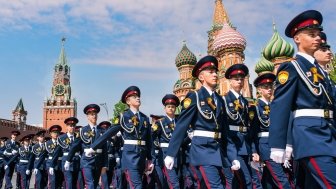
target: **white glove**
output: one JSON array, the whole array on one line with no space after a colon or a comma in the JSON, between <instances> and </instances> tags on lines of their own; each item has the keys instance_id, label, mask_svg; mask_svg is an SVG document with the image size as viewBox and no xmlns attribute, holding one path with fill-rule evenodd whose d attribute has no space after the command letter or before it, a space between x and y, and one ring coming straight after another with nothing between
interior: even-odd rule
<instances>
[{"instance_id":1,"label":"white glove","mask_svg":"<svg viewBox=\"0 0 336 189\"><path fill-rule=\"evenodd\" d=\"M285 160L284 154L285 156L285 151L284 149L272 148L271 147L271 152L270 157L274 162L279 163L284 163L284 158Z\"/></svg>"},{"instance_id":2,"label":"white glove","mask_svg":"<svg viewBox=\"0 0 336 189\"><path fill-rule=\"evenodd\" d=\"M54 175L54 169L50 167L49 169L49 173L50 175Z\"/></svg>"},{"instance_id":3,"label":"white glove","mask_svg":"<svg viewBox=\"0 0 336 189\"><path fill-rule=\"evenodd\" d=\"M36 175L38 173L38 169L35 168L33 171L34 174Z\"/></svg>"},{"instance_id":4,"label":"white glove","mask_svg":"<svg viewBox=\"0 0 336 189\"><path fill-rule=\"evenodd\" d=\"M119 138L121 135L122 135L120 131L116 134Z\"/></svg>"},{"instance_id":5,"label":"white glove","mask_svg":"<svg viewBox=\"0 0 336 189\"><path fill-rule=\"evenodd\" d=\"M86 157L92 157L92 155L96 152L91 148L87 149L85 149L84 152Z\"/></svg>"},{"instance_id":6,"label":"white glove","mask_svg":"<svg viewBox=\"0 0 336 189\"><path fill-rule=\"evenodd\" d=\"M291 160L292 156L292 154L293 150L292 145L287 144L286 146L285 153L285 159L287 160Z\"/></svg>"},{"instance_id":7,"label":"white glove","mask_svg":"<svg viewBox=\"0 0 336 189\"><path fill-rule=\"evenodd\" d=\"M164 160L165 165L167 169L172 170L172 169L174 165L174 158L170 156L166 156L166 158Z\"/></svg>"},{"instance_id":8,"label":"white glove","mask_svg":"<svg viewBox=\"0 0 336 189\"><path fill-rule=\"evenodd\" d=\"M116 163L119 164L120 164L120 158L118 158L120 157L116 158Z\"/></svg>"},{"instance_id":9,"label":"white glove","mask_svg":"<svg viewBox=\"0 0 336 189\"><path fill-rule=\"evenodd\" d=\"M17 151L16 150L12 150L12 154L15 155L17 154Z\"/></svg>"},{"instance_id":10,"label":"white glove","mask_svg":"<svg viewBox=\"0 0 336 189\"><path fill-rule=\"evenodd\" d=\"M8 167L8 165L5 165L4 167L5 171Z\"/></svg>"},{"instance_id":11,"label":"white glove","mask_svg":"<svg viewBox=\"0 0 336 189\"><path fill-rule=\"evenodd\" d=\"M193 132L188 132L188 136L191 140L193 138L194 134Z\"/></svg>"},{"instance_id":12,"label":"white glove","mask_svg":"<svg viewBox=\"0 0 336 189\"><path fill-rule=\"evenodd\" d=\"M26 175L30 175L30 170L27 170L25 171Z\"/></svg>"},{"instance_id":13,"label":"white glove","mask_svg":"<svg viewBox=\"0 0 336 189\"><path fill-rule=\"evenodd\" d=\"M240 169L240 162L237 160L233 160L232 163L231 169L236 171Z\"/></svg>"},{"instance_id":14,"label":"white glove","mask_svg":"<svg viewBox=\"0 0 336 189\"><path fill-rule=\"evenodd\" d=\"M288 169L292 166L291 165L289 161L290 160L285 159L283 166Z\"/></svg>"},{"instance_id":15,"label":"white glove","mask_svg":"<svg viewBox=\"0 0 336 189\"><path fill-rule=\"evenodd\" d=\"M66 161L65 162L64 167L65 171L69 171L70 167L70 162Z\"/></svg>"}]
</instances>

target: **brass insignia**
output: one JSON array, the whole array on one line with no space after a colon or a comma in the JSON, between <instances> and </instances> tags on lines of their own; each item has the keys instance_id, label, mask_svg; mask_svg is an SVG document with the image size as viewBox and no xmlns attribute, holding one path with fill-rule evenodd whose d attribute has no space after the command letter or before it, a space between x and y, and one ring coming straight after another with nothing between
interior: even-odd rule
<instances>
[{"instance_id":1,"label":"brass insignia","mask_svg":"<svg viewBox=\"0 0 336 189\"><path fill-rule=\"evenodd\" d=\"M314 83L318 83L319 79L323 80L323 76L319 74L316 67L313 67L309 70L312 72L313 76L313 81Z\"/></svg>"},{"instance_id":2,"label":"brass insignia","mask_svg":"<svg viewBox=\"0 0 336 189\"><path fill-rule=\"evenodd\" d=\"M249 115L250 120L254 120L253 119L255 115L253 111L251 111L250 110Z\"/></svg>"},{"instance_id":3,"label":"brass insignia","mask_svg":"<svg viewBox=\"0 0 336 189\"><path fill-rule=\"evenodd\" d=\"M216 109L216 105L214 103L212 98L210 97L208 97L207 100L208 105L214 110Z\"/></svg>"},{"instance_id":4,"label":"brass insignia","mask_svg":"<svg viewBox=\"0 0 336 189\"><path fill-rule=\"evenodd\" d=\"M172 123L169 125L172 130L174 130L174 126L175 127L173 123Z\"/></svg>"},{"instance_id":5,"label":"brass insignia","mask_svg":"<svg viewBox=\"0 0 336 189\"><path fill-rule=\"evenodd\" d=\"M145 120L144 122L144 126L147 126L147 122Z\"/></svg>"},{"instance_id":6,"label":"brass insignia","mask_svg":"<svg viewBox=\"0 0 336 189\"><path fill-rule=\"evenodd\" d=\"M183 106L186 110L190 105L191 103L191 99L189 98L185 98L183 101Z\"/></svg>"},{"instance_id":7,"label":"brass insignia","mask_svg":"<svg viewBox=\"0 0 336 189\"><path fill-rule=\"evenodd\" d=\"M241 108L243 108L238 99L234 101L235 107L236 112L237 111Z\"/></svg>"},{"instance_id":8,"label":"brass insignia","mask_svg":"<svg viewBox=\"0 0 336 189\"><path fill-rule=\"evenodd\" d=\"M286 71L282 71L278 73L278 80L280 84L285 84L287 82L289 75L290 74Z\"/></svg>"},{"instance_id":9,"label":"brass insignia","mask_svg":"<svg viewBox=\"0 0 336 189\"><path fill-rule=\"evenodd\" d=\"M156 131L158 129L158 125L157 124L153 124L152 127L153 131Z\"/></svg>"},{"instance_id":10,"label":"brass insignia","mask_svg":"<svg viewBox=\"0 0 336 189\"><path fill-rule=\"evenodd\" d=\"M265 109L264 113L265 115L269 115L270 109L271 108L267 105L265 106L264 107L264 111Z\"/></svg>"},{"instance_id":11,"label":"brass insignia","mask_svg":"<svg viewBox=\"0 0 336 189\"><path fill-rule=\"evenodd\" d=\"M88 137L93 137L94 135L95 134L91 131L87 131L89 132L85 132L84 135Z\"/></svg>"},{"instance_id":12,"label":"brass insignia","mask_svg":"<svg viewBox=\"0 0 336 189\"><path fill-rule=\"evenodd\" d=\"M76 134L76 138L79 138L80 136L79 132L74 133Z\"/></svg>"},{"instance_id":13,"label":"brass insignia","mask_svg":"<svg viewBox=\"0 0 336 189\"><path fill-rule=\"evenodd\" d=\"M135 114L131 119L134 126L138 126L139 122L138 123L137 117Z\"/></svg>"},{"instance_id":14,"label":"brass insignia","mask_svg":"<svg viewBox=\"0 0 336 189\"><path fill-rule=\"evenodd\" d=\"M71 139L67 138L66 137L65 142L68 146L70 144L70 140Z\"/></svg>"}]
</instances>

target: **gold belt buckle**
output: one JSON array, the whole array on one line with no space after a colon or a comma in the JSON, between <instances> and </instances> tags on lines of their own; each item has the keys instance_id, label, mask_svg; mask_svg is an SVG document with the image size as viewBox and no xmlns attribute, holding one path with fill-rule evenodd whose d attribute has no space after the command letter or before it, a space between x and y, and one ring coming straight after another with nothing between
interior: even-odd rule
<instances>
[{"instance_id":1,"label":"gold belt buckle","mask_svg":"<svg viewBox=\"0 0 336 189\"><path fill-rule=\"evenodd\" d=\"M239 132L246 132L244 130L244 126L239 126Z\"/></svg>"},{"instance_id":2,"label":"gold belt buckle","mask_svg":"<svg viewBox=\"0 0 336 189\"><path fill-rule=\"evenodd\" d=\"M214 139L218 139L219 137L219 132L214 132Z\"/></svg>"},{"instance_id":3,"label":"gold belt buckle","mask_svg":"<svg viewBox=\"0 0 336 189\"><path fill-rule=\"evenodd\" d=\"M141 140L137 140L137 145L141 145Z\"/></svg>"},{"instance_id":4,"label":"gold belt buckle","mask_svg":"<svg viewBox=\"0 0 336 189\"><path fill-rule=\"evenodd\" d=\"M324 118L330 118L330 111L326 109L324 111Z\"/></svg>"}]
</instances>

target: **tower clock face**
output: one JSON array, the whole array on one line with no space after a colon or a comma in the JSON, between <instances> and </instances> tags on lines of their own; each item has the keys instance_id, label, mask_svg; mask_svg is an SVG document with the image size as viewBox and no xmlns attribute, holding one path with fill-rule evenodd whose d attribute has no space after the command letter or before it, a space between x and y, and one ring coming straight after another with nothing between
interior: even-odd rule
<instances>
[{"instance_id":1,"label":"tower clock face","mask_svg":"<svg viewBox=\"0 0 336 189\"><path fill-rule=\"evenodd\" d=\"M57 84L54 89L55 94L58 95L63 95L65 91L65 89L64 85L60 84Z\"/></svg>"}]
</instances>

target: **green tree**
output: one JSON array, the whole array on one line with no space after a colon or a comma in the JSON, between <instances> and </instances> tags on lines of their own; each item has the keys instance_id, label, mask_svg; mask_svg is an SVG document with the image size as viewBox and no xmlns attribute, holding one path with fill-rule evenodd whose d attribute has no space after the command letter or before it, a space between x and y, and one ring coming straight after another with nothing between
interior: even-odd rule
<instances>
[{"instance_id":1,"label":"green tree","mask_svg":"<svg viewBox=\"0 0 336 189\"><path fill-rule=\"evenodd\" d=\"M113 114L113 118L112 122L120 116L120 113L122 113L129 108L128 107L128 106L122 102L120 101L114 105Z\"/></svg>"},{"instance_id":2,"label":"green tree","mask_svg":"<svg viewBox=\"0 0 336 189\"><path fill-rule=\"evenodd\" d=\"M336 54L334 54L330 65L331 65L331 70L329 74L330 77L332 81L336 82Z\"/></svg>"}]
</instances>

